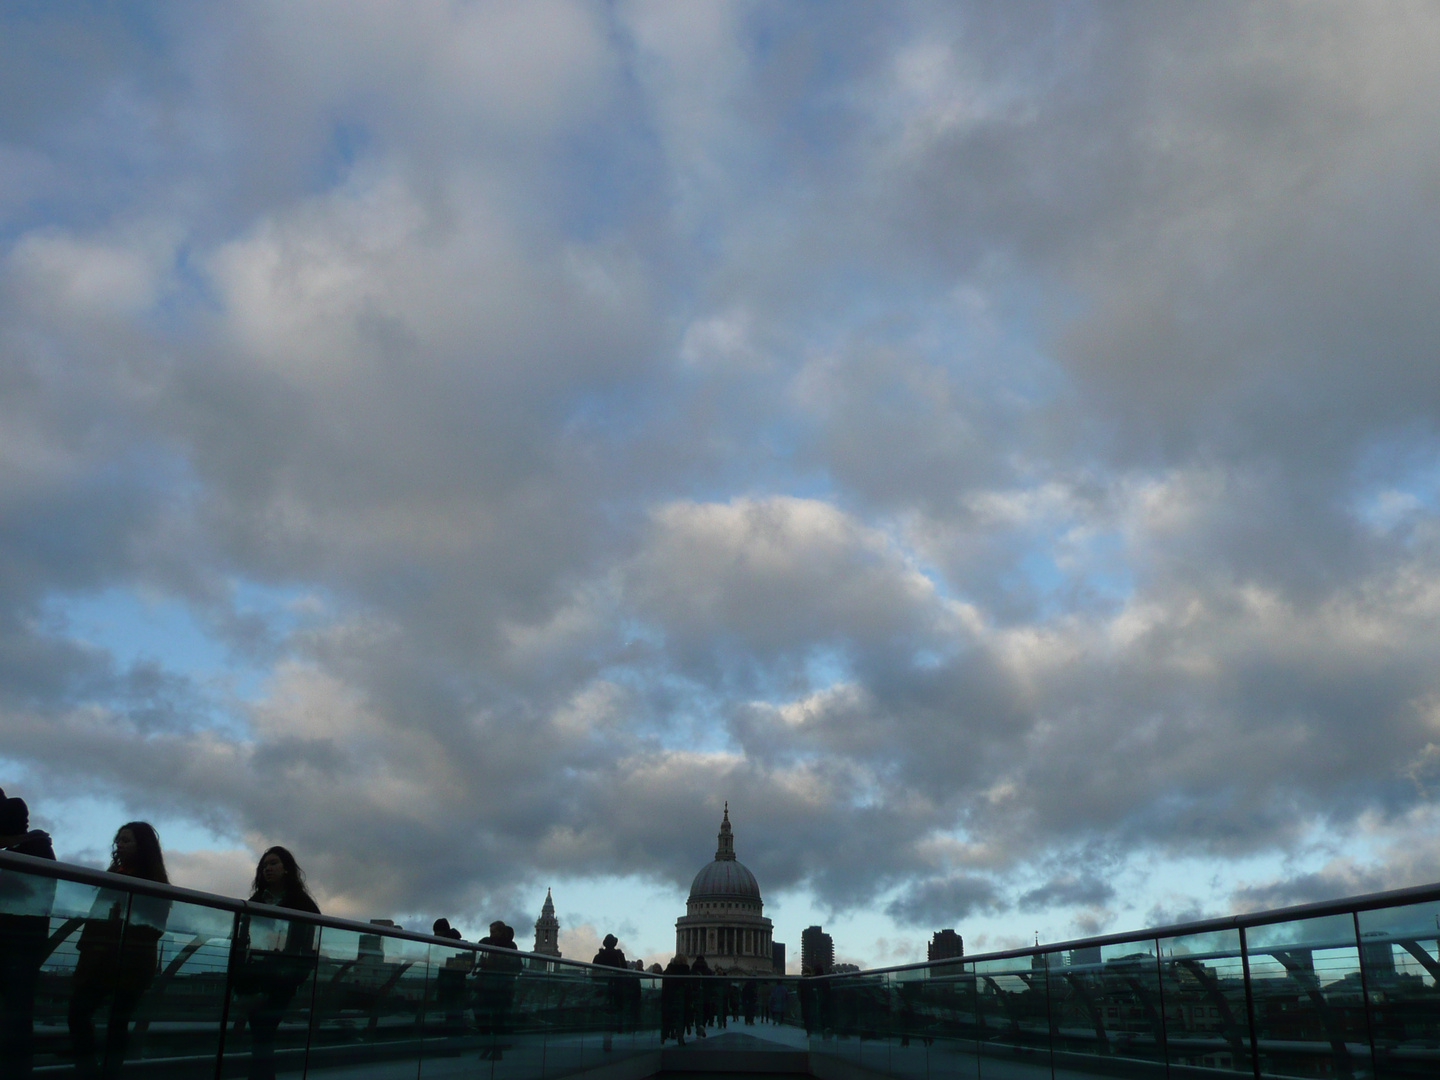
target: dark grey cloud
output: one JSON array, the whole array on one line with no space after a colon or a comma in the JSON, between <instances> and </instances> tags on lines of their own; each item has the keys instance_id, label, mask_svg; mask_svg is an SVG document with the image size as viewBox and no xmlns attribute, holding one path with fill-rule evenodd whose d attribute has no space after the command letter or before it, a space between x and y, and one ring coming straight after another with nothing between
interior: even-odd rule
<instances>
[{"instance_id":1,"label":"dark grey cloud","mask_svg":"<svg viewBox=\"0 0 1440 1080\"><path fill-rule=\"evenodd\" d=\"M1055 906L1072 906L1093 907L1108 903L1116 896L1116 889L1108 882L1092 875L1077 875L1072 873L1062 875L1037 888L1025 892L1017 899L1017 907L1033 909Z\"/></svg>"},{"instance_id":2,"label":"dark grey cloud","mask_svg":"<svg viewBox=\"0 0 1440 1080\"><path fill-rule=\"evenodd\" d=\"M1317 872L1300 874L1290 878L1259 885L1247 886L1236 891L1232 898L1237 910L1243 911L1275 908L1331 900L1373 892L1394 887L1385 873L1372 870L1367 871L1345 866L1328 866Z\"/></svg>"},{"instance_id":3,"label":"dark grey cloud","mask_svg":"<svg viewBox=\"0 0 1440 1080\"><path fill-rule=\"evenodd\" d=\"M950 877L925 880L914 884L887 906L886 913L903 925L918 926L948 925L980 912L1007 906L993 880L973 875L955 875Z\"/></svg>"}]
</instances>

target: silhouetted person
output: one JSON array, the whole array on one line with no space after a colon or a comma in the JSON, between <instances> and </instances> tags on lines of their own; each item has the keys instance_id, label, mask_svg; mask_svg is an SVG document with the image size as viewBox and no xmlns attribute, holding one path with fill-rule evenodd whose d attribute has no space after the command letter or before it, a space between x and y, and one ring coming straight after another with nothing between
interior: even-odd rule
<instances>
[{"instance_id":1,"label":"silhouetted person","mask_svg":"<svg viewBox=\"0 0 1440 1080\"><path fill-rule=\"evenodd\" d=\"M692 996L690 990L690 968L683 954L677 953L665 968L663 973L661 995L661 1042L673 1037L680 1046L685 1044L684 1034L689 1018L688 1003Z\"/></svg>"},{"instance_id":2,"label":"silhouetted person","mask_svg":"<svg viewBox=\"0 0 1440 1080\"><path fill-rule=\"evenodd\" d=\"M97 1047L93 1016L102 1003L110 999L101 1076L119 1076L128 1044L130 1020L157 971L158 943L169 915L170 900L137 894L116 896L108 890L101 891L77 941L78 955L67 1022L76 1059L76 1074L82 1077L95 1077ZM137 820L121 826L114 839L108 872L168 884L159 838L152 825Z\"/></svg>"},{"instance_id":3,"label":"silhouetted person","mask_svg":"<svg viewBox=\"0 0 1440 1080\"><path fill-rule=\"evenodd\" d=\"M702 953L696 956L690 967L691 975L700 977L689 982L689 1015L697 1037L703 1038L707 1036L706 1027L715 1023L715 1014L717 998L717 987L711 970Z\"/></svg>"},{"instance_id":4,"label":"silhouetted person","mask_svg":"<svg viewBox=\"0 0 1440 1080\"><path fill-rule=\"evenodd\" d=\"M607 982L607 1003L610 1013L607 1029L611 1026L617 1034L624 1031L623 1023L626 1004L626 983L632 981L623 977L608 977ZM623 951L618 948L618 940L614 934L607 934L602 943L602 947L595 955L592 961L595 965L625 970L627 964ZM608 1029L603 1042L603 1050L611 1050L611 1038Z\"/></svg>"},{"instance_id":5,"label":"silhouetted person","mask_svg":"<svg viewBox=\"0 0 1440 1080\"><path fill-rule=\"evenodd\" d=\"M741 992L741 1002L745 1025L753 1027L759 1006L759 989L757 981L753 977L744 981Z\"/></svg>"},{"instance_id":6,"label":"silhouetted person","mask_svg":"<svg viewBox=\"0 0 1440 1080\"><path fill-rule=\"evenodd\" d=\"M770 1023L779 1025L783 1022L788 1008L788 991L784 982L777 981L771 988L769 995L768 1007Z\"/></svg>"},{"instance_id":7,"label":"silhouetted person","mask_svg":"<svg viewBox=\"0 0 1440 1080\"><path fill-rule=\"evenodd\" d=\"M10 850L21 853L54 860L49 834L41 830L30 830L28 806L21 798L8 798L0 788L0 849Z\"/></svg>"},{"instance_id":8,"label":"silhouetted person","mask_svg":"<svg viewBox=\"0 0 1440 1080\"><path fill-rule=\"evenodd\" d=\"M452 928L447 918L442 917L435 920L432 927L432 933L434 936L456 940L462 940L462 936L460 932Z\"/></svg>"},{"instance_id":9,"label":"silhouetted person","mask_svg":"<svg viewBox=\"0 0 1440 1080\"><path fill-rule=\"evenodd\" d=\"M445 1030L451 1034L459 1034L463 1032L464 1005L466 992L466 977L473 962L473 955L467 951L446 957L444 964L435 974L436 1004L445 1014ZM432 929L433 936L450 940L461 940L462 936L459 931L452 928L447 919L443 917L435 920Z\"/></svg>"},{"instance_id":10,"label":"silhouetted person","mask_svg":"<svg viewBox=\"0 0 1440 1080\"><path fill-rule=\"evenodd\" d=\"M275 1080L274 1047L277 1030L294 996L309 975L314 962L314 924L300 921L289 922L283 946L278 950L250 950L249 920L235 954L243 957L233 983L236 995L248 998L245 1007L251 1033L250 1080ZM306 884L304 874L292 853L284 847L274 846L266 850L258 862L249 902L319 914L320 910Z\"/></svg>"},{"instance_id":11,"label":"silhouetted person","mask_svg":"<svg viewBox=\"0 0 1440 1080\"><path fill-rule=\"evenodd\" d=\"M33 1033L34 997L45 952L56 879L18 873L0 874L0 1075L27 1080L33 1073ZM0 790L0 849L54 861L53 847L48 832L30 829L28 807L22 798L6 798Z\"/></svg>"},{"instance_id":12,"label":"silhouetted person","mask_svg":"<svg viewBox=\"0 0 1440 1080\"><path fill-rule=\"evenodd\" d=\"M490 924L490 932L479 944L492 946L493 951L482 952L479 962L477 1004L476 1008L477 1020L492 1035L498 1037L510 1033L510 1014L515 991L515 983L522 966L512 928L502 921L496 920ZM494 1045L493 1058L500 1059L504 1050L498 1043Z\"/></svg>"},{"instance_id":13,"label":"silhouetted person","mask_svg":"<svg viewBox=\"0 0 1440 1080\"><path fill-rule=\"evenodd\" d=\"M816 986L813 975L809 973L802 973L802 980L799 985L800 1004L802 1020L807 1036L812 1034L818 1023L817 1015L818 1009Z\"/></svg>"},{"instance_id":14,"label":"silhouetted person","mask_svg":"<svg viewBox=\"0 0 1440 1080\"><path fill-rule=\"evenodd\" d=\"M591 962L597 965L618 968L626 968L627 964L623 951L618 948L618 940L614 934L607 934L602 943L602 947L597 953Z\"/></svg>"}]
</instances>

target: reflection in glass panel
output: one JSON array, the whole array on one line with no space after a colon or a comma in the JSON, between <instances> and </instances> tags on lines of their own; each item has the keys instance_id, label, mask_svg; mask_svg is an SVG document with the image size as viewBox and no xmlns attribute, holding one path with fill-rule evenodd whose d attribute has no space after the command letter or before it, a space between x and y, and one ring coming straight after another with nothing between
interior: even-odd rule
<instances>
[{"instance_id":1,"label":"reflection in glass panel","mask_svg":"<svg viewBox=\"0 0 1440 1080\"><path fill-rule=\"evenodd\" d=\"M219 1049L234 914L230 911L180 902L168 906L162 934L158 929L154 975L134 1015L128 1060L144 1059L157 1066L163 1061L166 1076L212 1078ZM137 896L132 904L130 929L158 919L159 909Z\"/></svg>"},{"instance_id":2,"label":"reflection in glass panel","mask_svg":"<svg viewBox=\"0 0 1440 1080\"><path fill-rule=\"evenodd\" d=\"M875 1042L888 1019L888 1000L883 975L862 975L841 979L819 979L816 992L820 1023L820 1051L859 1063L866 1051L863 1042L870 1040L869 1057L876 1057Z\"/></svg>"},{"instance_id":3,"label":"reflection in glass panel","mask_svg":"<svg viewBox=\"0 0 1440 1080\"><path fill-rule=\"evenodd\" d=\"M457 1076L457 1065L462 1059L469 1063L470 1075L489 1077L489 1067L478 1068L480 1042L474 1017L472 977L476 954L469 948L432 944L428 947L427 960L428 973L426 997L422 1019L423 1045L420 1078Z\"/></svg>"},{"instance_id":4,"label":"reflection in glass panel","mask_svg":"<svg viewBox=\"0 0 1440 1080\"><path fill-rule=\"evenodd\" d=\"M953 1076L958 1080L977 1080L980 1071L977 1050L981 1030L977 999L976 978L969 964L949 961L932 965L924 985L923 1012L924 1029L934 1040L927 1041L929 1070L935 1075Z\"/></svg>"},{"instance_id":5,"label":"reflection in glass panel","mask_svg":"<svg viewBox=\"0 0 1440 1080\"><path fill-rule=\"evenodd\" d=\"M602 1055L622 1048L629 1049L639 1045L639 1032L643 1007L642 979L632 972L609 974L594 970L589 976L593 984L592 997L596 1007L593 1023L594 1028L601 1033L600 1048ZM756 997L759 989L751 987L751 996Z\"/></svg>"},{"instance_id":6,"label":"reflection in glass panel","mask_svg":"<svg viewBox=\"0 0 1440 1080\"><path fill-rule=\"evenodd\" d=\"M658 1049L661 1044L660 1036L662 991L662 981L658 976L648 975L640 980L638 1001L632 1001L632 1014L637 1018L633 1045L635 1050ZM787 992L783 995L775 995L772 987L771 1008L779 1010L780 1022L795 1022L794 1017L798 1008L794 994Z\"/></svg>"},{"instance_id":7,"label":"reflection in glass panel","mask_svg":"<svg viewBox=\"0 0 1440 1080\"><path fill-rule=\"evenodd\" d=\"M1376 1076L1389 1080L1440 1076L1440 939L1440 900L1358 913L1362 958L1375 1046Z\"/></svg>"},{"instance_id":8,"label":"reflection in glass panel","mask_svg":"<svg viewBox=\"0 0 1440 1080\"><path fill-rule=\"evenodd\" d=\"M608 986L603 980L590 976L588 969L574 968L561 964L553 964L553 974L524 973L517 995L517 1028L513 1038L514 1048L503 1063L497 1064L495 1075L517 1078L538 1074L543 1062L544 1076L558 1076L599 1065L603 1037L595 1030L604 1015ZM533 1066L535 1073L524 1072Z\"/></svg>"},{"instance_id":9,"label":"reflection in glass panel","mask_svg":"<svg viewBox=\"0 0 1440 1080\"><path fill-rule=\"evenodd\" d=\"M480 1055L491 1063L491 1075L495 1077L541 1076L544 1070L545 1042L543 1031L534 1018L536 984L545 984L546 979L525 979L523 958L511 950L487 949L479 952L472 977L474 1013L481 1042Z\"/></svg>"},{"instance_id":10,"label":"reflection in glass panel","mask_svg":"<svg viewBox=\"0 0 1440 1080\"><path fill-rule=\"evenodd\" d=\"M1353 917L1346 914L1248 928L1246 943L1260 1065L1263 1073L1300 1077L1369 1077L1373 1072Z\"/></svg>"},{"instance_id":11,"label":"reflection in glass panel","mask_svg":"<svg viewBox=\"0 0 1440 1080\"><path fill-rule=\"evenodd\" d=\"M302 918L273 917L252 912L241 916L231 971L231 994L224 1044L223 1076L300 1078L304 1075L312 1002L315 989L316 945L320 928Z\"/></svg>"},{"instance_id":12,"label":"reflection in glass panel","mask_svg":"<svg viewBox=\"0 0 1440 1080\"><path fill-rule=\"evenodd\" d=\"M1236 928L1212 932L1160 939L1159 944L1167 1055L1171 1065L1233 1072L1253 1076L1249 1019L1240 936Z\"/></svg>"},{"instance_id":13,"label":"reflection in glass panel","mask_svg":"<svg viewBox=\"0 0 1440 1080\"><path fill-rule=\"evenodd\" d=\"M77 955L74 944L83 921L97 899L94 887L78 887L36 874L0 867L0 950L4 957L4 974L15 1002L3 1049L9 1053L11 1063L28 1059L41 1066L53 1065L70 1055L67 1016Z\"/></svg>"},{"instance_id":14,"label":"reflection in glass panel","mask_svg":"<svg viewBox=\"0 0 1440 1080\"><path fill-rule=\"evenodd\" d=\"M1012 958L974 962L981 1077L1049 1076L1051 1068L1047 962L1045 953Z\"/></svg>"},{"instance_id":15,"label":"reflection in glass panel","mask_svg":"<svg viewBox=\"0 0 1440 1080\"><path fill-rule=\"evenodd\" d=\"M831 989L835 1012L835 1029L832 1033L842 1053L869 1068L885 1069L890 1061L886 1037L891 1020L891 989L886 976L862 973L849 979L837 979Z\"/></svg>"},{"instance_id":16,"label":"reflection in glass panel","mask_svg":"<svg viewBox=\"0 0 1440 1080\"><path fill-rule=\"evenodd\" d=\"M367 1078L415 1077L420 1050L421 1019L425 1005L428 944L375 932L325 927L320 932L306 1077L351 1073L357 1064L364 1063Z\"/></svg>"},{"instance_id":17,"label":"reflection in glass panel","mask_svg":"<svg viewBox=\"0 0 1440 1080\"><path fill-rule=\"evenodd\" d=\"M923 967L894 972L887 977L893 1010L887 1047L889 1055L888 1071L891 1075L917 1080L924 1080L928 1072L928 1049L934 1042L933 1019L926 1007L928 970Z\"/></svg>"},{"instance_id":18,"label":"reflection in glass panel","mask_svg":"<svg viewBox=\"0 0 1440 1080\"><path fill-rule=\"evenodd\" d=\"M1050 954L1052 1022L1055 1026L1056 1054L1080 1055L1082 1060L1069 1063L1084 1068L1086 1058L1121 1058L1155 1063L1157 1073L1164 1073L1164 1027L1161 1016L1161 999L1154 941L1139 941L1080 948ZM1146 1074L1132 1065L1129 1071L1138 1075Z\"/></svg>"}]
</instances>

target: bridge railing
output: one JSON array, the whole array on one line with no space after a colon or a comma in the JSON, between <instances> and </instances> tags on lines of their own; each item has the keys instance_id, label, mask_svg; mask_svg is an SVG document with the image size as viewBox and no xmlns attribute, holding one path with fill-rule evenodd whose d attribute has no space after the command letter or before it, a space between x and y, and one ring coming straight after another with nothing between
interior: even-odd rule
<instances>
[{"instance_id":1,"label":"bridge railing","mask_svg":"<svg viewBox=\"0 0 1440 1080\"><path fill-rule=\"evenodd\" d=\"M572 1075L659 1049L660 981L657 977L437 938L389 927L268 907L0 851L0 1077L91 1075L179 1078L351 1075L535 1080Z\"/></svg>"},{"instance_id":2,"label":"bridge railing","mask_svg":"<svg viewBox=\"0 0 1440 1080\"><path fill-rule=\"evenodd\" d=\"M1078 1075L1136 1077L1272 1077L1416 1080L1440 1078L1440 885L955 960L805 980L803 993L813 1072L827 1076L826 1060L904 1078L1056 1078Z\"/></svg>"},{"instance_id":3,"label":"bridge railing","mask_svg":"<svg viewBox=\"0 0 1440 1080\"><path fill-rule=\"evenodd\" d=\"M662 1022L688 1024L696 1003L717 992L662 979L233 900L0 852L0 1076L21 1077L32 1052L36 1075L191 1077L349 1075L544 1080L626 1062L658 1061ZM910 1080L1066 1077L1339 1077L1401 1080L1440 1077L1440 885L1340 901L919 965L803 980L763 980L755 997L764 1006L771 984L784 981L787 1022L807 1029L811 1072L835 1080L852 1067ZM746 998L742 979L726 992Z\"/></svg>"}]
</instances>

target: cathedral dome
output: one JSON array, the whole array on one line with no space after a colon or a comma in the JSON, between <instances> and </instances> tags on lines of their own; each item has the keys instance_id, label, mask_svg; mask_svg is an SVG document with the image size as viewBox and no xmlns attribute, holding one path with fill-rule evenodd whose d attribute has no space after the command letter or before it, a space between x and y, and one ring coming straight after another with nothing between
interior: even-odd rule
<instances>
[{"instance_id":1,"label":"cathedral dome","mask_svg":"<svg viewBox=\"0 0 1440 1080\"><path fill-rule=\"evenodd\" d=\"M772 921L764 916L759 884L750 870L737 860L727 802L720 829L714 860L700 869L691 886L685 915L676 921L676 954L688 957L705 956L715 974L769 974L776 971Z\"/></svg>"},{"instance_id":2,"label":"cathedral dome","mask_svg":"<svg viewBox=\"0 0 1440 1080\"><path fill-rule=\"evenodd\" d=\"M757 880L751 871L736 859L727 803L719 835L715 859L700 870L693 880L689 895L690 902L707 899L738 899L760 901L760 892Z\"/></svg>"},{"instance_id":3,"label":"cathedral dome","mask_svg":"<svg viewBox=\"0 0 1440 1080\"><path fill-rule=\"evenodd\" d=\"M714 860L701 869L693 881L689 895L691 901L713 898L738 898L760 900L760 892L757 880L749 869L733 858L726 860Z\"/></svg>"}]
</instances>

